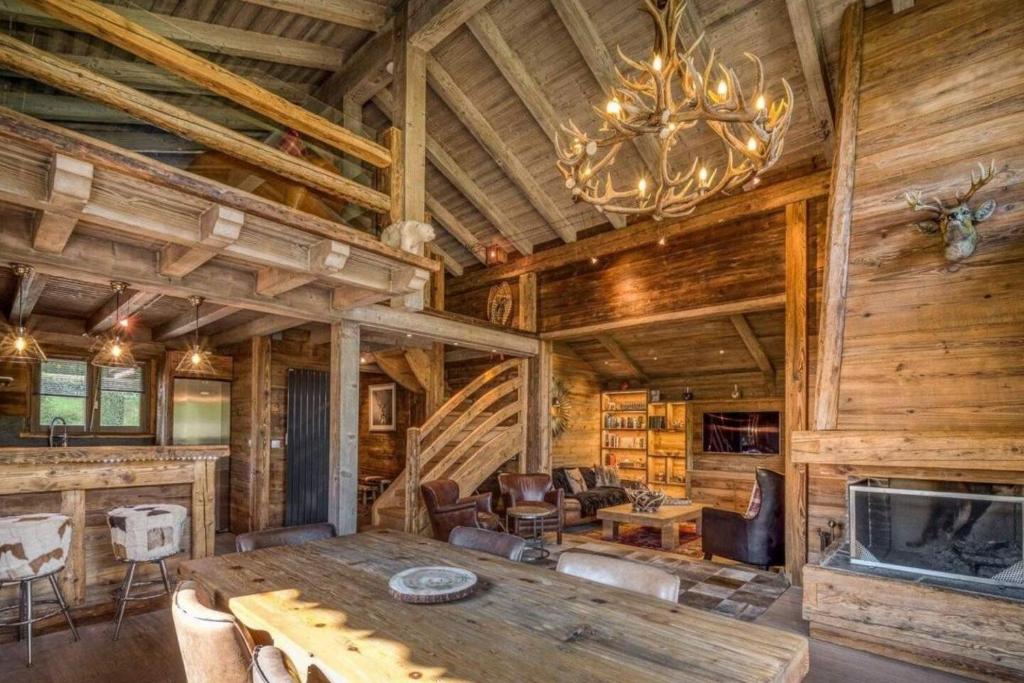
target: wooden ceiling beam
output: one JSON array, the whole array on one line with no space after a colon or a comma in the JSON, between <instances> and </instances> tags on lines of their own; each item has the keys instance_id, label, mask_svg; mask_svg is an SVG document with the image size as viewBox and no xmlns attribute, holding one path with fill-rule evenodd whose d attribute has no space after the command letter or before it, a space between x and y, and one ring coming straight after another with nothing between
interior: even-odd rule
<instances>
[{"instance_id":1,"label":"wooden ceiling beam","mask_svg":"<svg viewBox=\"0 0 1024 683\"><path fill-rule=\"evenodd\" d=\"M264 33L240 29L132 8L118 6L117 11L132 21L187 48L206 52L316 69L333 70L344 62L345 54L342 50L331 48L322 44L284 38ZM52 17L45 12L17 0L0 0L0 14L13 15L18 22L35 27L65 30L77 30Z\"/></svg>"},{"instance_id":2,"label":"wooden ceiling beam","mask_svg":"<svg viewBox=\"0 0 1024 683\"><path fill-rule=\"evenodd\" d=\"M480 185L476 183L439 141L428 133L426 139L426 155L431 164L444 175L491 224L502 235L522 254L530 254L533 250L532 244L503 212ZM373 98L374 102L390 120L393 114L393 100L389 92L383 90Z\"/></svg>"},{"instance_id":3,"label":"wooden ceiling beam","mask_svg":"<svg viewBox=\"0 0 1024 683\"><path fill-rule=\"evenodd\" d=\"M412 46L425 52L429 52L486 6L490 0L422 0L410 15L407 39Z\"/></svg>"},{"instance_id":4,"label":"wooden ceiling beam","mask_svg":"<svg viewBox=\"0 0 1024 683\"><path fill-rule=\"evenodd\" d=\"M786 0L787 7L813 117L813 124L821 142L826 163L831 164L834 151L834 117L828 67L816 13L809 0Z\"/></svg>"},{"instance_id":5,"label":"wooden ceiling beam","mask_svg":"<svg viewBox=\"0 0 1024 683\"><path fill-rule=\"evenodd\" d=\"M445 250L439 245L435 243L431 243L425 246L428 253L432 252L440 256L444 263L445 269L454 276L458 277L462 275L464 271L463 267L449 252Z\"/></svg>"},{"instance_id":6,"label":"wooden ceiling beam","mask_svg":"<svg viewBox=\"0 0 1024 683\"><path fill-rule=\"evenodd\" d=\"M774 385L776 381L776 371L762 344L744 315L740 314L730 316L730 320L755 363L762 373L767 384Z\"/></svg>"},{"instance_id":7,"label":"wooden ceiling beam","mask_svg":"<svg viewBox=\"0 0 1024 683\"><path fill-rule=\"evenodd\" d=\"M20 289L15 291L8 311L7 320L14 326L19 320L27 321L39 300L47 284L48 276L34 270L23 277Z\"/></svg>"},{"instance_id":8,"label":"wooden ceiling beam","mask_svg":"<svg viewBox=\"0 0 1024 683\"><path fill-rule=\"evenodd\" d=\"M38 213L33 239L33 247L39 250L54 253L61 253L78 221L77 213L81 211L89 200L92 192L94 169L93 165L61 154L55 154L52 158L48 175L48 186L46 200L49 208L43 210Z\"/></svg>"},{"instance_id":9,"label":"wooden ceiling beam","mask_svg":"<svg viewBox=\"0 0 1024 683\"><path fill-rule=\"evenodd\" d=\"M562 122L551 103L525 65L505 39L497 25L486 10L481 10L466 23L470 30L519 97L526 109L536 121L554 146ZM617 228L624 227L627 222L622 214L607 214L593 207L598 214Z\"/></svg>"},{"instance_id":10,"label":"wooden ceiling beam","mask_svg":"<svg viewBox=\"0 0 1024 683\"><path fill-rule=\"evenodd\" d=\"M435 58L428 56L427 67L427 79L431 89L435 91L517 187L522 191L530 203L544 219L550 228L565 242L576 241L576 231L536 178L536 173L528 168L510 148L507 142L493 127L484 114L458 85L452 77Z\"/></svg>"},{"instance_id":11,"label":"wooden ceiling beam","mask_svg":"<svg viewBox=\"0 0 1024 683\"><path fill-rule=\"evenodd\" d=\"M121 295L120 307L117 295L112 296L88 317L85 328L87 334L94 335L99 334L113 327L119 320L127 320L158 300L162 295L156 292L148 291L128 290Z\"/></svg>"},{"instance_id":12,"label":"wooden ceiling beam","mask_svg":"<svg viewBox=\"0 0 1024 683\"><path fill-rule=\"evenodd\" d=\"M433 218L440 222L446 231L468 250L480 263L486 263L485 248L471 231L440 202L433 195L428 193L426 197L426 208Z\"/></svg>"},{"instance_id":13,"label":"wooden ceiling beam","mask_svg":"<svg viewBox=\"0 0 1024 683\"><path fill-rule=\"evenodd\" d=\"M153 340L158 341L167 341L193 333L196 328L201 328L230 316L240 310L234 307L208 303L204 303L199 306L198 319L194 310L188 311L165 323L153 330Z\"/></svg>"},{"instance_id":14,"label":"wooden ceiling beam","mask_svg":"<svg viewBox=\"0 0 1024 683\"><path fill-rule=\"evenodd\" d=\"M160 253L160 273L168 277L179 278L191 272L222 252L224 248L236 242L241 234L246 214L228 207L215 205L202 214L199 221L199 240L195 246L185 246L172 243L165 246Z\"/></svg>"},{"instance_id":15,"label":"wooden ceiling beam","mask_svg":"<svg viewBox=\"0 0 1024 683\"><path fill-rule=\"evenodd\" d=\"M281 11L309 17L372 32L381 31L388 18L388 6L364 0L244 0L249 3Z\"/></svg>"},{"instance_id":16,"label":"wooden ceiling beam","mask_svg":"<svg viewBox=\"0 0 1024 683\"><path fill-rule=\"evenodd\" d=\"M176 134L329 194L377 211L387 211L391 205L387 195L320 168L307 161L200 118L182 109L62 60L8 36L0 34L0 64L58 88L113 107Z\"/></svg>"},{"instance_id":17,"label":"wooden ceiling beam","mask_svg":"<svg viewBox=\"0 0 1024 683\"><path fill-rule=\"evenodd\" d=\"M343 98L361 106L387 87L394 77L387 65L392 64L395 38L394 23L392 18L382 30L364 43L341 67L336 69L313 94L314 98L334 107L342 103Z\"/></svg>"},{"instance_id":18,"label":"wooden ceiling beam","mask_svg":"<svg viewBox=\"0 0 1024 683\"><path fill-rule=\"evenodd\" d=\"M803 177L771 184L762 188L707 202L698 206L692 214L673 222L649 220L635 223L622 230L604 233L570 244L562 245L527 256L503 266L493 267L474 272L448 284L450 293L462 293L498 281L512 278L530 271L540 272L656 243L663 237L668 240L739 219L780 210L792 202L826 196L829 191L829 172L821 171Z\"/></svg>"},{"instance_id":19,"label":"wooden ceiling beam","mask_svg":"<svg viewBox=\"0 0 1024 683\"><path fill-rule=\"evenodd\" d=\"M117 12L91 0L77 0L73 3L60 0L23 0L67 24L112 44L134 55L205 88L269 119L305 134L316 140L380 168L388 166L392 161L389 150L338 125L302 108L248 80L196 54Z\"/></svg>"},{"instance_id":20,"label":"wooden ceiling beam","mask_svg":"<svg viewBox=\"0 0 1024 683\"><path fill-rule=\"evenodd\" d=\"M576 0L550 0L587 65L601 88L603 94L606 98L618 84L615 62L592 20L581 3ZM648 136L640 136L632 141L649 172L657 176L657 171L660 167L660 153L657 143Z\"/></svg>"},{"instance_id":21,"label":"wooden ceiling beam","mask_svg":"<svg viewBox=\"0 0 1024 683\"><path fill-rule=\"evenodd\" d=\"M595 339L605 348L615 361L626 368L627 374L643 383L648 383L648 378L635 362L622 347L608 334L595 335Z\"/></svg>"},{"instance_id":22,"label":"wooden ceiling beam","mask_svg":"<svg viewBox=\"0 0 1024 683\"><path fill-rule=\"evenodd\" d=\"M267 336L304 324L305 320L288 316L270 315L253 320L233 328L224 331L210 337L210 345L215 348L226 346L247 340L256 337Z\"/></svg>"},{"instance_id":23,"label":"wooden ceiling beam","mask_svg":"<svg viewBox=\"0 0 1024 683\"><path fill-rule=\"evenodd\" d=\"M407 390L417 393L422 393L425 387L420 384L418 377L411 368L407 358L405 349L398 348L374 351L372 355L374 361L386 375Z\"/></svg>"}]
</instances>

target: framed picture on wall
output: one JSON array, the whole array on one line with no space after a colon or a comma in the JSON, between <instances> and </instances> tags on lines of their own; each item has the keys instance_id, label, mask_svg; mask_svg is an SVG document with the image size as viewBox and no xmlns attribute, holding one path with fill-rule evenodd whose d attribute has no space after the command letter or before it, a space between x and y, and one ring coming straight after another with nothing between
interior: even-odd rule
<instances>
[{"instance_id":1,"label":"framed picture on wall","mask_svg":"<svg viewBox=\"0 0 1024 683\"><path fill-rule=\"evenodd\" d=\"M369 431L396 431L396 387L395 383L369 385Z\"/></svg>"}]
</instances>

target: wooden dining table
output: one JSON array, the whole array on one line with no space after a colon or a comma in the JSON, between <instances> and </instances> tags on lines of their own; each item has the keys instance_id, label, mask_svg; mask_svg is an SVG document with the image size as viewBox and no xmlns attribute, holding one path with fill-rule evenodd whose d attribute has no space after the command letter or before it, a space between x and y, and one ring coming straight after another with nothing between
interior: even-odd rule
<instances>
[{"instance_id":1,"label":"wooden dining table","mask_svg":"<svg viewBox=\"0 0 1024 683\"><path fill-rule=\"evenodd\" d=\"M284 651L302 681L377 683L385 681L575 682L616 681L801 681L809 669L807 638L557 573L551 569L517 563L421 537L388 530L372 531L299 545L212 557L183 563L178 572L210 590L218 607L229 610L260 640L270 641ZM415 566L453 566L471 570L479 579L475 594L456 602L430 605L403 603L390 596L387 580L396 573Z\"/></svg>"}]
</instances>

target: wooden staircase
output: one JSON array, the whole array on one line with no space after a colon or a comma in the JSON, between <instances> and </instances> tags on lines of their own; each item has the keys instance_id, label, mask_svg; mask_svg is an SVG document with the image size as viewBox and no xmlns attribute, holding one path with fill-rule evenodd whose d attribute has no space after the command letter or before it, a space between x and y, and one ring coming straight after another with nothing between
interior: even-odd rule
<instances>
[{"instance_id":1,"label":"wooden staircase","mask_svg":"<svg viewBox=\"0 0 1024 683\"><path fill-rule=\"evenodd\" d=\"M420 481L451 479L457 482L464 496L473 491L504 463L518 455L521 469L525 466L527 409L526 392L527 377L525 359L510 359L490 368L457 392L419 427L410 428L407 432L406 467L389 488L378 498L373 507L373 524L414 533L423 533L428 525L419 490Z\"/></svg>"}]
</instances>

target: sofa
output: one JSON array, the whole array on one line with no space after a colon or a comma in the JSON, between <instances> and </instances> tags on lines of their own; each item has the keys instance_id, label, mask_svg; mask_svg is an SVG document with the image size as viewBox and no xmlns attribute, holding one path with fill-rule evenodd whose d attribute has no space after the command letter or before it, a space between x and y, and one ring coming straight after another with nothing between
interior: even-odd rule
<instances>
[{"instance_id":1,"label":"sofa","mask_svg":"<svg viewBox=\"0 0 1024 683\"><path fill-rule=\"evenodd\" d=\"M577 493L572 492L566 470L576 468L553 468L552 480L555 487L564 491L564 527L572 526L597 521L597 511L602 508L628 503L629 500L622 486L597 486L598 473L595 467L581 467L580 470L588 490Z\"/></svg>"}]
</instances>

